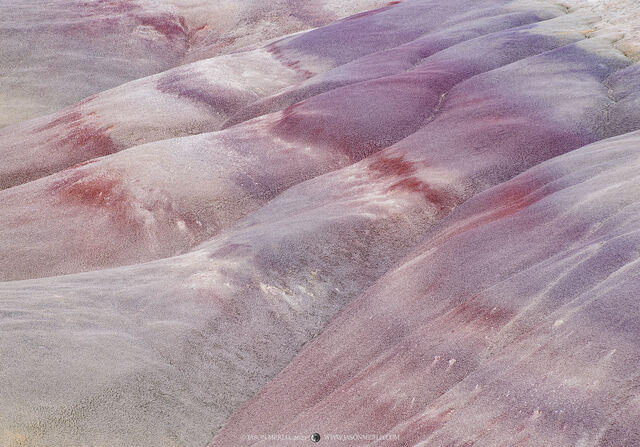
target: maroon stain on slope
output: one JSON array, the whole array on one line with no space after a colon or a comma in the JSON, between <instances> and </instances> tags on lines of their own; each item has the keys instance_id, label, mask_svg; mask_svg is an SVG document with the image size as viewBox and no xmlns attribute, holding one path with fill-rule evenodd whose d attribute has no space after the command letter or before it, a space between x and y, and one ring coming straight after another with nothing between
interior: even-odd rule
<instances>
[{"instance_id":1,"label":"maroon stain on slope","mask_svg":"<svg viewBox=\"0 0 640 447\"><path fill-rule=\"evenodd\" d=\"M381 176L399 176L397 177L413 175L416 171L415 163L404 160L404 155L400 155L396 157L388 156L379 156L374 162L369 165L369 169L377 172Z\"/></svg>"},{"instance_id":2,"label":"maroon stain on slope","mask_svg":"<svg viewBox=\"0 0 640 447\"><path fill-rule=\"evenodd\" d=\"M275 58L283 64L295 71L303 76L303 78L308 79L314 76L314 73L301 67L301 62L302 61L288 58L283 54L281 49L278 46L274 45L269 47L267 51L272 54Z\"/></svg>"},{"instance_id":3,"label":"maroon stain on slope","mask_svg":"<svg viewBox=\"0 0 640 447\"><path fill-rule=\"evenodd\" d=\"M425 81L424 76L412 74L372 80L318 95L284 109L271 128L272 132L285 140L327 149L348 156L352 162L361 160L384 148L389 146L413 133L425 124L425 120L432 116L442 100L440 89L446 87Z\"/></svg>"},{"instance_id":4,"label":"maroon stain on slope","mask_svg":"<svg viewBox=\"0 0 640 447\"><path fill-rule=\"evenodd\" d=\"M351 130L344 127L340 128L341 124L335 117L325 112L316 114L307 102L300 102L287 107L280 112L280 117L272 126L272 132L282 138L304 144L314 144L347 156L352 163L363 159L370 155L378 149L379 141L369 141L354 134Z\"/></svg>"},{"instance_id":5,"label":"maroon stain on slope","mask_svg":"<svg viewBox=\"0 0 640 447\"><path fill-rule=\"evenodd\" d=\"M441 212L449 210L455 206L458 202L457 196L441 188L437 188L415 177L411 177L395 183L389 187L389 191L399 190L409 192L413 192L421 194L426 200L434 205Z\"/></svg>"},{"instance_id":6,"label":"maroon stain on slope","mask_svg":"<svg viewBox=\"0 0 640 447\"><path fill-rule=\"evenodd\" d=\"M108 133L114 126L98 127L83 120L85 116L80 112L79 108L93 98L89 98L74 106L65 113L46 124L35 129L35 132L55 131L55 133L46 140L52 148L59 150L65 150L71 154L75 161L83 161L92 158L104 156L117 152L118 149Z\"/></svg>"},{"instance_id":7,"label":"maroon stain on slope","mask_svg":"<svg viewBox=\"0 0 640 447\"><path fill-rule=\"evenodd\" d=\"M449 210L457 205L460 199L456 195L441 188L437 188L425 182L416 176L417 169L414 162L406 161L403 155L396 156L398 157L386 156L380 157L369 165L369 169L375 172L376 178L391 177L405 177L396 181L389 186L388 192L399 191L421 194L425 200L432 204L441 212Z\"/></svg>"},{"instance_id":8,"label":"maroon stain on slope","mask_svg":"<svg viewBox=\"0 0 640 447\"><path fill-rule=\"evenodd\" d=\"M83 158L87 158L99 157L111 154L117 151L113 141L107 133L112 127L97 128L89 125L81 125L74 128L69 129L68 133L61 138L56 138L59 146L71 148L75 151L81 151Z\"/></svg>"},{"instance_id":9,"label":"maroon stain on slope","mask_svg":"<svg viewBox=\"0 0 640 447\"><path fill-rule=\"evenodd\" d=\"M483 225L492 223L511 216L541 200L555 191L542 188L554 179L544 176L540 178L528 179L522 178L511 181L489 192L485 200L486 206L485 210L479 210L469 219L464 220L431 241L429 245L437 245L445 242L456 236L474 229Z\"/></svg>"},{"instance_id":10,"label":"maroon stain on slope","mask_svg":"<svg viewBox=\"0 0 640 447\"><path fill-rule=\"evenodd\" d=\"M209 28L210 28L208 24L205 24L195 28L189 28L185 26L184 28L187 33L187 46L190 48L198 45L199 41L203 40L208 32ZM229 38L225 39L221 38L216 40L211 46L211 48L220 48L234 43L237 38Z\"/></svg>"},{"instance_id":11,"label":"maroon stain on slope","mask_svg":"<svg viewBox=\"0 0 640 447\"><path fill-rule=\"evenodd\" d=\"M135 198L129 190L117 172L86 169L85 166L96 162L92 160L77 165L60 173L58 178L47 188L47 193L52 196L57 206L67 207L81 207L90 212L86 215L92 219L94 215L107 215L111 221L110 228L115 228L129 237L143 239L147 237L148 228L144 227L138 216L138 207L152 213L156 218L156 229L164 228L169 230L169 234L174 234L176 222L182 222L187 230L191 244L200 243L208 230L199 218L195 213L188 211L180 211L174 207L171 195L164 190L158 190L146 197L152 200L137 201L134 208L133 202Z\"/></svg>"},{"instance_id":12,"label":"maroon stain on slope","mask_svg":"<svg viewBox=\"0 0 640 447\"><path fill-rule=\"evenodd\" d=\"M59 177L48 187L47 192L54 198L56 205L67 207L83 207L88 209L105 211L112 219L114 226L127 233L136 232L139 228L131 209L129 196L120 179L113 173L108 174L82 169L69 169L62 172Z\"/></svg>"},{"instance_id":13,"label":"maroon stain on slope","mask_svg":"<svg viewBox=\"0 0 640 447\"><path fill-rule=\"evenodd\" d=\"M197 104L201 104L209 108L218 113L229 115L245 102L243 97L247 94L243 91L226 88L222 88L214 84L210 84L203 76L196 72L189 71L188 69L177 69L163 75L156 83L156 89L162 93L173 95L183 98Z\"/></svg>"},{"instance_id":14,"label":"maroon stain on slope","mask_svg":"<svg viewBox=\"0 0 640 447\"><path fill-rule=\"evenodd\" d=\"M452 327L457 328L464 326L470 327L477 330L483 330L502 327L516 315L512 310L497 306L493 306L483 302L481 295L475 295L461 303L449 312L443 316L443 321Z\"/></svg>"},{"instance_id":15,"label":"maroon stain on slope","mask_svg":"<svg viewBox=\"0 0 640 447\"><path fill-rule=\"evenodd\" d=\"M41 132L52 129L58 126L67 126L73 124L77 122L82 118L82 114L76 110L72 110L63 114L59 117L53 120L46 124L35 129L36 132Z\"/></svg>"},{"instance_id":16,"label":"maroon stain on slope","mask_svg":"<svg viewBox=\"0 0 640 447\"><path fill-rule=\"evenodd\" d=\"M78 5L77 13L73 14L71 21L63 25L63 30L69 34L97 39L102 39L106 36L117 35L126 35L134 33L138 26L148 26L164 37L168 44L174 44L178 41L187 44L189 39L189 32L184 17L166 13L153 14L145 12L141 6L132 0L101 0L97 2L83 2Z\"/></svg>"},{"instance_id":17,"label":"maroon stain on slope","mask_svg":"<svg viewBox=\"0 0 640 447\"><path fill-rule=\"evenodd\" d=\"M184 17L178 16L174 16L170 14L164 13L159 15L140 15L136 16L136 19L139 24L143 26L149 26L159 33L165 36L167 40L172 41L179 39L189 40L189 35Z\"/></svg>"},{"instance_id":18,"label":"maroon stain on slope","mask_svg":"<svg viewBox=\"0 0 640 447\"><path fill-rule=\"evenodd\" d=\"M108 175L92 172L85 169L78 169L72 168L64 171L59 175L62 177L57 179L49 186L48 191L53 194L64 204L94 207L103 207L113 205L124 202L126 198L124 191L119 185L119 181L112 175Z\"/></svg>"}]
</instances>

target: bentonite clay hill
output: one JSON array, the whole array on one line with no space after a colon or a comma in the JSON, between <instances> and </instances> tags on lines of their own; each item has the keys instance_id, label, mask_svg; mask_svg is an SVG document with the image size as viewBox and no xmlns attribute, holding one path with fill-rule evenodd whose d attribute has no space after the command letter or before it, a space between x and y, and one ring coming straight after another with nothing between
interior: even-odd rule
<instances>
[{"instance_id":1,"label":"bentonite clay hill","mask_svg":"<svg viewBox=\"0 0 640 447\"><path fill-rule=\"evenodd\" d=\"M321 446L640 446L639 364L640 358L640 66L637 61L637 5L611 1L407 0L399 2L316 0L310 2L50 0L37 4L23 0L0 6L0 46L5 56L0 88L0 272L0 446L295 446L312 444L310 434L319 433Z\"/></svg>"}]
</instances>

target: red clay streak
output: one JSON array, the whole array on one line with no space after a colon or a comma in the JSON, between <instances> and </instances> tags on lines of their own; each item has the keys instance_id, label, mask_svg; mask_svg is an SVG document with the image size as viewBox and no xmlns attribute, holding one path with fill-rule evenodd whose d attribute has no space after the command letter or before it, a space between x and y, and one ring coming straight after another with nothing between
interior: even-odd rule
<instances>
[{"instance_id":1,"label":"red clay streak","mask_svg":"<svg viewBox=\"0 0 640 447\"><path fill-rule=\"evenodd\" d=\"M165 36L169 40L174 40L178 38L188 39L184 18L180 17L177 18L169 14L163 14L155 16L151 15L147 16L138 16L137 21L144 26L149 26L155 29L159 33Z\"/></svg>"},{"instance_id":2,"label":"red clay streak","mask_svg":"<svg viewBox=\"0 0 640 447\"><path fill-rule=\"evenodd\" d=\"M528 181L521 179L522 180L508 183L495 191L490 199L492 203L488 210L465 220L439 236L434 238L431 244L436 245L444 242L456 236L483 225L488 224L513 215L541 200L547 195L552 193L552 191L545 191L535 192L541 189L548 182L545 180L540 180Z\"/></svg>"},{"instance_id":3,"label":"red clay streak","mask_svg":"<svg viewBox=\"0 0 640 447\"><path fill-rule=\"evenodd\" d=\"M48 191L53 197L57 206L67 207L80 207L97 212L101 211L107 214L113 223L112 227L117 228L122 232L130 235L139 233L140 227L136 220L128 192L122 184L121 180L113 175L109 175L97 172L93 172L85 168L63 171L61 177L49 186Z\"/></svg>"},{"instance_id":4,"label":"red clay streak","mask_svg":"<svg viewBox=\"0 0 640 447\"><path fill-rule=\"evenodd\" d=\"M454 195L442 189L436 188L422 181L415 177L410 177L395 183L389 187L389 191L400 190L408 192L421 193L426 200L437 207L439 211L444 211L453 208L458 202L458 198Z\"/></svg>"},{"instance_id":5,"label":"red clay streak","mask_svg":"<svg viewBox=\"0 0 640 447\"><path fill-rule=\"evenodd\" d=\"M273 46L268 49L268 52L272 54L277 59L288 67L302 75L306 80L314 76L314 73L308 70L304 69L300 66L300 60L295 60L289 59L285 56L283 54L280 48L276 46Z\"/></svg>"},{"instance_id":6,"label":"red clay streak","mask_svg":"<svg viewBox=\"0 0 640 447\"><path fill-rule=\"evenodd\" d=\"M42 126L41 126L36 129L36 132L41 132L52 129L58 126L65 126L70 125L78 121L82 118L82 114L79 112L74 110L63 114L59 117Z\"/></svg>"},{"instance_id":7,"label":"red clay streak","mask_svg":"<svg viewBox=\"0 0 640 447\"><path fill-rule=\"evenodd\" d=\"M482 295L475 295L461 303L443 316L442 321L451 327L458 328L465 326L470 328L475 331L483 332L490 329L500 329L517 315L510 309L491 305L481 301Z\"/></svg>"},{"instance_id":8,"label":"red clay streak","mask_svg":"<svg viewBox=\"0 0 640 447\"><path fill-rule=\"evenodd\" d=\"M77 161L83 161L87 159L108 155L117 151L117 148L108 133L114 126L98 127L91 123L83 122L85 116L96 115L92 113L85 115L78 110L80 106L94 99L89 97L55 119L35 129L36 132L43 132L56 129L56 133L47 138L52 148L69 151Z\"/></svg>"},{"instance_id":9,"label":"red clay streak","mask_svg":"<svg viewBox=\"0 0 640 447\"><path fill-rule=\"evenodd\" d=\"M388 189L389 192L397 191L401 191L420 194L440 211L444 211L453 208L460 200L453 194L442 189L436 188L413 175L417 171L415 163L404 160L404 156L401 155L396 157L381 157L369 165L369 169L376 172L379 178L386 177L406 177L393 183Z\"/></svg>"},{"instance_id":10,"label":"red clay streak","mask_svg":"<svg viewBox=\"0 0 640 447\"><path fill-rule=\"evenodd\" d=\"M87 158L99 157L111 154L117 151L114 142L106 133L107 129L98 129L89 125L81 125L71 129L63 138L55 137L53 140L57 142L56 146L71 148L74 152L82 150L83 156Z\"/></svg>"},{"instance_id":11,"label":"red clay streak","mask_svg":"<svg viewBox=\"0 0 640 447\"><path fill-rule=\"evenodd\" d=\"M119 187L119 182L112 177L102 175L98 176L82 170L75 170L69 172L65 177L53 183L49 189L53 193L65 204L78 205L94 207L102 207L122 204L126 199L126 195L123 190Z\"/></svg>"},{"instance_id":12,"label":"red clay streak","mask_svg":"<svg viewBox=\"0 0 640 447\"><path fill-rule=\"evenodd\" d=\"M369 169L376 171L383 176L407 176L415 173L416 169L413 163L404 160L404 156L401 155L397 157L381 157L377 160L369 165Z\"/></svg>"}]
</instances>

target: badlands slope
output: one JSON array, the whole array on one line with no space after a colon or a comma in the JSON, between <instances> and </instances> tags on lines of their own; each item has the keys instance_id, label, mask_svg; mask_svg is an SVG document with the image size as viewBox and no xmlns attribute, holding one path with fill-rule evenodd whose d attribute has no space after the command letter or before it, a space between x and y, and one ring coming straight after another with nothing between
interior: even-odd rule
<instances>
[{"instance_id":1,"label":"badlands slope","mask_svg":"<svg viewBox=\"0 0 640 447\"><path fill-rule=\"evenodd\" d=\"M632 446L640 443L637 365L639 216L640 78L630 20L595 2L480 0L409 0L391 3L322 1L305 3L175 2L86 2L76 9L55 0L47 9L26 1L0 7L15 14L12 27L29 11L34 22L0 34L3 51L14 52L26 35L43 41L3 72L1 95L9 95L0 144L0 446L186 446L306 445L312 432L322 433L321 445L470 446ZM181 25L185 36L172 38L140 19L148 15ZM39 90L46 71L61 75L46 82L47 96ZM77 57L101 56L78 69ZM379 6L344 19L335 18Z\"/></svg>"},{"instance_id":2,"label":"badlands slope","mask_svg":"<svg viewBox=\"0 0 640 447\"><path fill-rule=\"evenodd\" d=\"M301 3L290 0L274 0L267 5L260 0L215 0L48 0L44 3L32 0L18 0L0 2L0 127L29 118L53 112L100 91L186 63L236 51L269 39L330 23L344 16L384 5L382 0L358 0L347 2L311 0Z\"/></svg>"}]
</instances>

